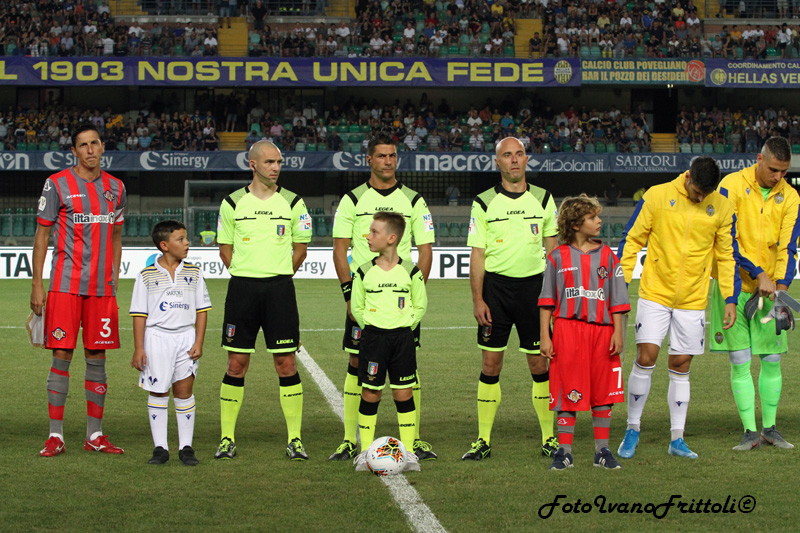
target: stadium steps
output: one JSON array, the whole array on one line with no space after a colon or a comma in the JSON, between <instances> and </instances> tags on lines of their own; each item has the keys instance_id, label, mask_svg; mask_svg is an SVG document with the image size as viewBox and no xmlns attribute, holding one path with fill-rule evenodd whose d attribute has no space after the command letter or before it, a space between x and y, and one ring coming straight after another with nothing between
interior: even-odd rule
<instances>
[{"instance_id":1,"label":"stadium steps","mask_svg":"<svg viewBox=\"0 0 800 533\"><path fill-rule=\"evenodd\" d=\"M350 0L329 0L328 4L325 11L327 17L345 17L351 19L356 19L355 6L356 1Z\"/></svg>"},{"instance_id":2,"label":"stadium steps","mask_svg":"<svg viewBox=\"0 0 800 533\"><path fill-rule=\"evenodd\" d=\"M529 39L532 38L534 33L537 32L542 36L542 19L516 19L516 33L514 39L515 58L528 58Z\"/></svg>"},{"instance_id":3,"label":"stadium steps","mask_svg":"<svg viewBox=\"0 0 800 533\"><path fill-rule=\"evenodd\" d=\"M242 151L246 149L246 140L247 132L216 132L220 140L220 150L237 151Z\"/></svg>"},{"instance_id":4,"label":"stadium steps","mask_svg":"<svg viewBox=\"0 0 800 533\"><path fill-rule=\"evenodd\" d=\"M661 153L672 153L680 151L677 143L676 134L672 133L653 133L651 136L651 151Z\"/></svg>"},{"instance_id":5,"label":"stadium steps","mask_svg":"<svg viewBox=\"0 0 800 533\"><path fill-rule=\"evenodd\" d=\"M110 13L111 17L122 16L136 16L147 15L147 13L142 10L137 0L110 0L109 5Z\"/></svg>"},{"instance_id":6,"label":"stadium steps","mask_svg":"<svg viewBox=\"0 0 800 533\"><path fill-rule=\"evenodd\" d=\"M246 57L248 53L248 25L246 20L242 17L233 17L230 19L231 27L229 28L220 21L218 32L219 54L224 57Z\"/></svg>"}]
</instances>

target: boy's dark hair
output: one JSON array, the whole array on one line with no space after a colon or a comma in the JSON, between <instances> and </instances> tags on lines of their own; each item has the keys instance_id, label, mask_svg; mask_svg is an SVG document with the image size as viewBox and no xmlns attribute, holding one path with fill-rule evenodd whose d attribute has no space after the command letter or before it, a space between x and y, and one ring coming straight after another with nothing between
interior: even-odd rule
<instances>
[{"instance_id":1,"label":"boy's dark hair","mask_svg":"<svg viewBox=\"0 0 800 533\"><path fill-rule=\"evenodd\" d=\"M77 138L81 133L88 131L93 131L97 133L98 137L101 137L100 132L94 124L90 123L81 123L74 129L71 135L72 146L75 147Z\"/></svg>"},{"instance_id":2,"label":"boy's dark hair","mask_svg":"<svg viewBox=\"0 0 800 533\"><path fill-rule=\"evenodd\" d=\"M381 221L386 224L388 232L397 235L397 239L396 244L402 240L406 227L406 223L403 215L394 212L384 211L379 211L374 214L373 219L377 221Z\"/></svg>"},{"instance_id":3,"label":"boy's dark hair","mask_svg":"<svg viewBox=\"0 0 800 533\"><path fill-rule=\"evenodd\" d=\"M783 162L791 160L791 146L788 140L783 137L778 136L774 136L767 139L761 151L761 155L771 155L775 160Z\"/></svg>"},{"instance_id":4,"label":"boy's dark hair","mask_svg":"<svg viewBox=\"0 0 800 533\"><path fill-rule=\"evenodd\" d=\"M371 156L374 154L375 148L378 145L392 145L396 147L397 143L394 138L384 133L378 133L370 138L368 142L367 149L367 154Z\"/></svg>"},{"instance_id":5,"label":"boy's dark hair","mask_svg":"<svg viewBox=\"0 0 800 533\"><path fill-rule=\"evenodd\" d=\"M576 231L573 227L581 225L586 215L598 214L602 211L602 207L596 197L590 197L583 192L579 196L573 197L568 197L564 199L558 211L557 223L559 240L563 243L568 244L573 242L575 237Z\"/></svg>"},{"instance_id":6,"label":"boy's dark hair","mask_svg":"<svg viewBox=\"0 0 800 533\"><path fill-rule=\"evenodd\" d=\"M154 227L151 234L152 239L157 249L161 251L160 244L161 242L168 241L170 236L173 232L181 229L185 230L186 226L182 222L175 220L165 220L157 223Z\"/></svg>"},{"instance_id":7,"label":"boy's dark hair","mask_svg":"<svg viewBox=\"0 0 800 533\"><path fill-rule=\"evenodd\" d=\"M692 160L690 167L690 173L691 181L704 193L709 193L716 189L721 179L721 172L716 160L707 156L698 156Z\"/></svg>"}]
</instances>

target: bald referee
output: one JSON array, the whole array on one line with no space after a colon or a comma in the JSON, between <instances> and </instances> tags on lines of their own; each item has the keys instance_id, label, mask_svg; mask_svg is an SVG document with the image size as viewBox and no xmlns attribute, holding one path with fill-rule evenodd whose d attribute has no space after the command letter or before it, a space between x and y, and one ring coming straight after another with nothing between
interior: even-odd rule
<instances>
[{"instance_id":1,"label":"bald referee","mask_svg":"<svg viewBox=\"0 0 800 533\"><path fill-rule=\"evenodd\" d=\"M465 460L481 460L491 456L490 438L494 421L501 399L499 378L512 325L516 327L519 338L519 350L526 355L533 382L532 401L542 433L542 455L551 456L559 447L553 432L554 413L549 409L549 379L547 361L540 353L538 298L541 288L546 256L557 246L556 204L549 192L526 182L525 172L528 159L522 141L508 136L497 144L495 161L501 175L501 183L477 196L473 202L469 229L468 246L472 247L470 266L470 279L475 317L478 323L478 345L482 352L482 367L478 385L477 403L479 432L469 451L461 457Z\"/></svg>"},{"instance_id":2,"label":"bald referee","mask_svg":"<svg viewBox=\"0 0 800 533\"><path fill-rule=\"evenodd\" d=\"M258 141L249 150L249 163L253 176L251 184L230 194L221 204L217 238L221 258L231 275L225 305L222 339L222 345L228 352L228 365L220 390L221 439L215 458L232 459L237 453L234 434L238 414L243 402L245 378L259 330L263 328L267 351L272 354L280 385L280 402L286 422L288 434L287 456L293 460L308 460L301 439L303 391L294 356L299 346L299 316L292 277L304 260L312 233L311 220L303 200L295 194L280 187L277 183L283 161L281 151L270 141Z\"/></svg>"}]
</instances>

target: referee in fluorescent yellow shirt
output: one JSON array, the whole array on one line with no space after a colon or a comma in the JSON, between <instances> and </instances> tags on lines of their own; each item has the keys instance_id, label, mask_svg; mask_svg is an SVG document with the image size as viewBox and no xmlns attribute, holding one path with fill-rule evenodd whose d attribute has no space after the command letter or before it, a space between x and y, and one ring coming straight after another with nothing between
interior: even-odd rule
<instances>
[{"instance_id":1,"label":"referee in fluorescent yellow shirt","mask_svg":"<svg viewBox=\"0 0 800 533\"><path fill-rule=\"evenodd\" d=\"M523 144L518 138L508 137L497 143L495 161L501 175L501 183L478 195L473 202L467 243L472 249L470 261L470 280L475 318L478 323L478 346L482 352L482 367L477 391L478 437L461 459L478 461L491 456L491 431L501 399L499 377L512 326L516 327L519 338L519 350L526 355L532 378L532 403L540 425L543 455L552 456L558 448L558 442L553 433L554 414L549 407L549 377L547 361L540 353L540 332L538 302L547 256L557 245L556 205L550 192L527 183L525 176L528 158Z\"/></svg>"},{"instance_id":2,"label":"referee in fluorescent yellow shirt","mask_svg":"<svg viewBox=\"0 0 800 533\"><path fill-rule=\"evenodd\" d=\"M280 187L277 183L283 161L281 151L270 141L258 141L249 150L249 163L253 176L251 184L230 194L221 204L217 239L221 258L231 275L225 305L222 345L228 352L228 365L220 390L220 405L221 439L215 458L230 459L236 455L235 426L244 395L244 382L259 330L263 329L267 350L272 354L280 385L280 403L285 417L288 434L287 456L293 460L308 460L301 439L303 389L296 365L295 354L299 346L299 316L292 277L305 259L312 234L311 219L303 200L295 194Z\"/></svg>"}]
</instances>

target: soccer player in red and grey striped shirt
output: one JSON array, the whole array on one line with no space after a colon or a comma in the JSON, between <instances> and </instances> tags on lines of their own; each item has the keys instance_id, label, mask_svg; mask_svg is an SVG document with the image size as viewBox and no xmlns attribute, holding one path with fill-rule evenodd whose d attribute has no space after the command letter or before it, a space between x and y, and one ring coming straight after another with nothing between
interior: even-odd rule
<instances>
[{"instance_id":1,"label":"soccer player in red and grey striped shirt","mask_svg":"<svg viewBox=\"0 0 800 533\"><path fill-rule=\"evenodd\" d=\"M572 449L576 412L591 410L595 442L594 466L610 469L622 468L608 448L612 404L622 402L624 397L620 359L624 337L623 314L630 310L627 288L618 259L610 248L597 239L602 226L600 217L601 207L597 199L582 195L564 200L558 212L558 234L562 244L548 255L540 299L541 354L550 359L550 408L557 411L559 448L549 469L560 470L573 466ZM549 323L555 318L552 337Z\"/></svg>"},{"instance_id":2,"label":"soccer player in red and grey striped shirt","mask_svg":"<svg viewBox=\"0 0 800 533\"><path fill-rule=\"evenodd\" d=\"M107 384L105 365L106 349L119 349L118 310L115 296L121 259L121 241L126 195L123 183L100 168L104 145L95 126L84 123L72 133L72 153L76 161L74 166L52 175L45 182L38 206L37 225L33 251L33 277L30 307L37 316L45 311L45 346L54 352L47 383L50 435L39 455L49 457L64 453L63 416L69 384L69 370L79 331L82 327L86 367L84 387L87 401L87 430L84 450L120 454L124 451L108 441L101 428ZM52 232L54 245L49 290L45 296L43 281L43 268Z\"/></svg>"}]
</instances>

